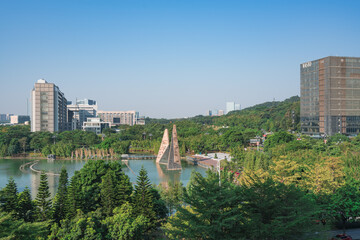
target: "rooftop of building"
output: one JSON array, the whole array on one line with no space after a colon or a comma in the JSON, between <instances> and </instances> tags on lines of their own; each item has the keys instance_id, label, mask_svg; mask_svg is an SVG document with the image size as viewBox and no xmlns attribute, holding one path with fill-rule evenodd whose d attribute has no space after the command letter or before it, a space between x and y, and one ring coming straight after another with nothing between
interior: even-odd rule
<instances>
[{"instance_id":1,"label":"rooftop of building","mask_svg":"<svg viewBox=\"0 0 360 240\"><path fill-rule=\"evenodd\" d=\"M310 62L317 61L328 58L344 58L349 59L351 58L360 59L360 57L346 56L325 56L327 57L323 57L318 59L310 60L306 62L300 63L302 64Z\"/></svg>"}]
</instances>

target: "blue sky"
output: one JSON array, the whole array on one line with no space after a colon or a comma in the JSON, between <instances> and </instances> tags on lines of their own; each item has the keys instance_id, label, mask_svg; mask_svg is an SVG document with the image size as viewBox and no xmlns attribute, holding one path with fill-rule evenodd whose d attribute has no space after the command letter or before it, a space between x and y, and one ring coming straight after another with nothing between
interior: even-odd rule
<instances>
[{"instance_id":1,"label":"blue sky","mask_svg":"<svg viewBox=\"0 0 360 240\"><path fill-rule=\"evenodd\" d=\"M245 107L275 99L280 100L299 94L299 67L301 63L331 55L360 57L360 16L360 1L278 1L176 0L159 0L96 1L88 0L56 1L31 1L1 0L0 8L0 113L26 114L26 102L35 81L43 78L58 85L68 99L87 98L98 100L100 110L137 110L142 115L153 117L183 117L205 114L208 109L225 109L225 101L235 101Z\"/></svg>"}]
</instances>

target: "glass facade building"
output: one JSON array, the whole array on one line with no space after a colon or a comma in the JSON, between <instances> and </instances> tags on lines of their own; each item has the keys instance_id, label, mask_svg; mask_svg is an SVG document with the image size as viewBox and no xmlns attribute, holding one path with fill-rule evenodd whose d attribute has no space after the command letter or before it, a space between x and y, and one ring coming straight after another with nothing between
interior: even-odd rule
<instances>
[{"instance_id":1,"label":"glass facade building","mask_svg":"<svg viewBox=\"0 0 360 240\"><path fill-rule=\"evenodd\" d=\"M360 58L348 57L335 57L328 57L304 63L300 65L300 82L301 92L300 113L301 129L302 133L314 136L330 136L339 133L349 135L357 135L360 131Z\"/></svg>"}]
</instances>

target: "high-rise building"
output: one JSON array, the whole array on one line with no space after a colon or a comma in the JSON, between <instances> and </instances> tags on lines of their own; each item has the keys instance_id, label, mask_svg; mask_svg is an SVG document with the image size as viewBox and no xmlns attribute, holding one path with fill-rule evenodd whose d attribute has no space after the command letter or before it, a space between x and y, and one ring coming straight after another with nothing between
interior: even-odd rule
<instances>
[{"instance_id":1,"label":"high-rise building","mask_svg":"<svg viewBox=\"0 0 360 240\"><path fill-rule=\"evenodd\" d=\"M88 99L85 99L81 100L77 100L75 105L71 103L73 102L69 101L67 106L68 110L68 121L72 123L72 129L81 129L83 124L83 123L87 121L87 118L93 118L97 116L97 114L98 106L96 101Z\"/></svg>"},{"instance_id":2,"label":"high-rise building","mask_svg":"<svg viewBox=\"0 0 360 240\"><path fill-rule=\"evenodd\" d=\"M100 116L101 121L106 122L110 122L112 126L113 125L128 125L132 126L138 124L139 114L138 112L134 111L98 111L97 114L99 118Z\"/></svg>"},{"instance_id":3,"label":"high-rise building","mask_svg":"<svg viewBox=\"0 0 360 240\"><path fill-rule=\"evenodd\" d=\"M300 64L301 92L300 117L302 133L315 136L327 136L339 133L349 135L354 135L360 133L360 58L350 57L335 57L331 56Z\"/></svg>"},{"instance_id":4,"label":"high-rise building","mask_svg":"<svg viewBox=\"0 0 360 240\"><path fill-rule=\"evenodd\" d=\"M10 122L11 118L11 116L14 116L14 114L0 114L0 122Z\"/></svg>"},{"instance_id":5,"label":"high-rise building","mask_svg":"<svg viewBox=\"0 0 360 240\"><path fill-rule=\"evenodd\" d=\"M226 102L226 113L228 113L235 110L235 102Z\"/></svg>"},{"instance_id":6,"label":"high-rise building","mask_svg":"<svg viewBox=\"0 0 360 240\"><path fill-rule=\"evenodd\" d=\"M235 110L241 110L241 105L240 104L236 104L235 102Z\"/></svg>"},{"instance_id":7,"label":"high-rise building","mask_svg":"<svg viewBox=\"0 0 360 240\"><path fill-rule=\"evenodd\" d=\"M64 95L60 90L58 86L53 83L49 83L43 79L39 79L35 84L31 94L31 132L41 131L58 132L68 130L67 117L67 101Z\"/></svg>"},{"instance_id":8,"label":"high-rise building","mask_svg":"<svg viewBox=\"0 0 360 240\"><path fill-rule=\"evenodd\" d=\"M6 114L0 114L0 122L6 122L7 121Z\"/></svg>"}]
</instances>

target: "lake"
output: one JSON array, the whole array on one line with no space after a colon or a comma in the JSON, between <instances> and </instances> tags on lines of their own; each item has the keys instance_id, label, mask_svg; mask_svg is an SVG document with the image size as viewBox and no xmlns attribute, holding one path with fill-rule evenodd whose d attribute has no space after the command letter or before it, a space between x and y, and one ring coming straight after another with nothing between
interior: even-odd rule
<instances>
[{"instance_id":1,"label":"lake","mask_svg":"<svg viewBox=\"0 0 360 240\"><path fill-rule=\"evenodd\" d=\"M136 177L142 166L147 170L149 178L152 183L157 185L161 183L165 184L170 181L175 182L181 181L185 187L189 181L191 176L191 172L196 171L204 175L207 169L189 164L185 161L182 161L182 171L169 171L166 169L166 165L162 165L156 164L155 160L128 160L128 164L131 170L123 163L122 164L124 173L130 177L131 182L136 183ZM32 164L33 163L25 165L27 163L34 162L34 160L24 159L0 159L0 189L4 187L7 183L9 178L13 177L17 185L19 192L23 191L26 186L28 186L34 199L36 195L40 180L40 174L29 169ZM69 179L74 175L75 171L80 170L86 162L86 160L57 160L53 161L49 160L39 160L37 164L33 165L33 169L36 171L44 170L49 173L59 174L63 166L68 170ZM56 192L59 178L59 175L48 175L49 189L53 197Z\"/></svg>"}]
</instances>

